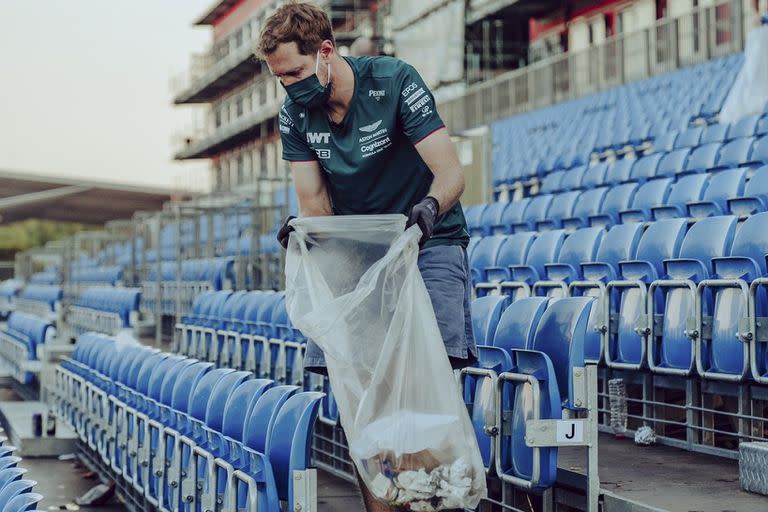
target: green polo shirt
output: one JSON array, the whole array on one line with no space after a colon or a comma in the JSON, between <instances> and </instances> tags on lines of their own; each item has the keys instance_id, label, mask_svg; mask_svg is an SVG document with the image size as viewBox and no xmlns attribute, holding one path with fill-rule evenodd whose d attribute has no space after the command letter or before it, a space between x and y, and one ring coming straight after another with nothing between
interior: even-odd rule
<instances>
[{"instance_id":1,"label":"green polo shirt","mask_svg":"<svg viewBox=\"0 0 768 512\"><path fill-rule=\"evenodd\" d=\"M286 98L279 115L284 161L318 161L324 172L334 215L407 213L427 195L434 176L413 145L445 126L437 113L434 97L414 68L398 59L387 57L344 57L354 71L355 89L348 112L340 124L332 123L323 108L307 109ZM468 234L462 208L458 203L436 220L433 236L424 246L451 245L468 245Z\"/></svg>"}]
</instances>

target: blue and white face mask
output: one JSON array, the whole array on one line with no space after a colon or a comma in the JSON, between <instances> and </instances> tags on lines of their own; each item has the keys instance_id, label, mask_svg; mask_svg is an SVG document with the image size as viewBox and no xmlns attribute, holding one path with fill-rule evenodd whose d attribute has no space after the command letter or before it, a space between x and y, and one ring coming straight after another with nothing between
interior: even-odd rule
<instances>
[{"instance_id":1,"label":"blue and white face mask","mask_svg":"<svg viewBox=\"0 0 768 512\"><path fill-rule=\"evenodd\" d=\"M306 78L284 87L289 98L296 103L307 108L312 108L321 106L325 104L330 96L331 88L331 71L330 62L328 65L328 80L325 86L321 85L317 74L319 67L319 50L316 57L316 68L314 73Z\"/></svg>"}]
</instances>

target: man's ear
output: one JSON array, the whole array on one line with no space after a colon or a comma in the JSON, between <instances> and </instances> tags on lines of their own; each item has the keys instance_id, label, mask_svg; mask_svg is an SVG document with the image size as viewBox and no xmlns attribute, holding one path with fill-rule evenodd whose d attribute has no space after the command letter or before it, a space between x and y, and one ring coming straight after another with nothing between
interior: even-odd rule
<instances>
[{"instance_id":1,"label":"man's ear","mask_svg":"<svg viewBox=\"0 0 768 512\"><path fill-rule=\"evenodd\" d=\"M333 43L329 40L324 40L321 44L319 49L321 57L326 61L331 58L335 50Z\"/></svg>"}]
</instances>

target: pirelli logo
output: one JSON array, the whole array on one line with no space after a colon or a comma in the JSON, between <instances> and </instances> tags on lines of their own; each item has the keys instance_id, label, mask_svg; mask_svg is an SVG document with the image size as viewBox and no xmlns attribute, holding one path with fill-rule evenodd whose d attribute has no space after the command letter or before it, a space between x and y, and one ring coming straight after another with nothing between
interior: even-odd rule
<instances>
[{"instance_id":1,"label":"pirelli logo","mask_svg":"<svg viewBox=\"0 0 768 512\"><path fill-rule=\"evenodd\" d=\"M412 112L416 112L420 110L431 101L431 100L430 96L426 95L416 102L410 106L411 113Z\"/></svg>"}]
</instances>

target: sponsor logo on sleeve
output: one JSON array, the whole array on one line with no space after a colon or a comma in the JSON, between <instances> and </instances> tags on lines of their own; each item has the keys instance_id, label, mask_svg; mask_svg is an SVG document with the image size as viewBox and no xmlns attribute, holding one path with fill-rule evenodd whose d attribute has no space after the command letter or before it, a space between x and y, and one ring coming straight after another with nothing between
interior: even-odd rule
<instances>
[{"instance_id":1,"label":"sponsor logo on sleeve","mask_svg":"<svg viewBox=\"0 0 768 512\"><path fill-rule=\"evenodd\" d=\"M426 95L412 105L410 107L411 112L416 112L420 110L428 104L431 100L430 96Z\"/></svg>"},{"instance_id":2,"label":"sponsor logo on sleeve","mask_svg":"<svg viewBox=\"0 0 768 512\"><path fill-rule=\"evenodd\" d=\"M411 93L419 88L419 86L416 82L412 82L411 84L405 87L401 93L404 98L407 98Z\"/></svg>"},{"instance_id":3,"label":"sponsor logo on sleeve","mask_svg":"<svg viewBox=\"0 0 768 512\"><path fill-rule=\"evenodd\" d=\"M322 133L324 132L307 132L307 142L311 144L318 144L316 143L329 144L330 134L329 132Z\"/></svg>"},{"instance_id":4,"label":"sponsor logo on sleeve","mask_svg":"<svg viewBox=\"0 0 768 512\"><path fill-rule=\"evenodd\" d=\"M406 105L410 105L415 101L425 94L425 90L423 88L419 88L419 89L408 97L405 101Z\"/></svg>"}]
</instances>

